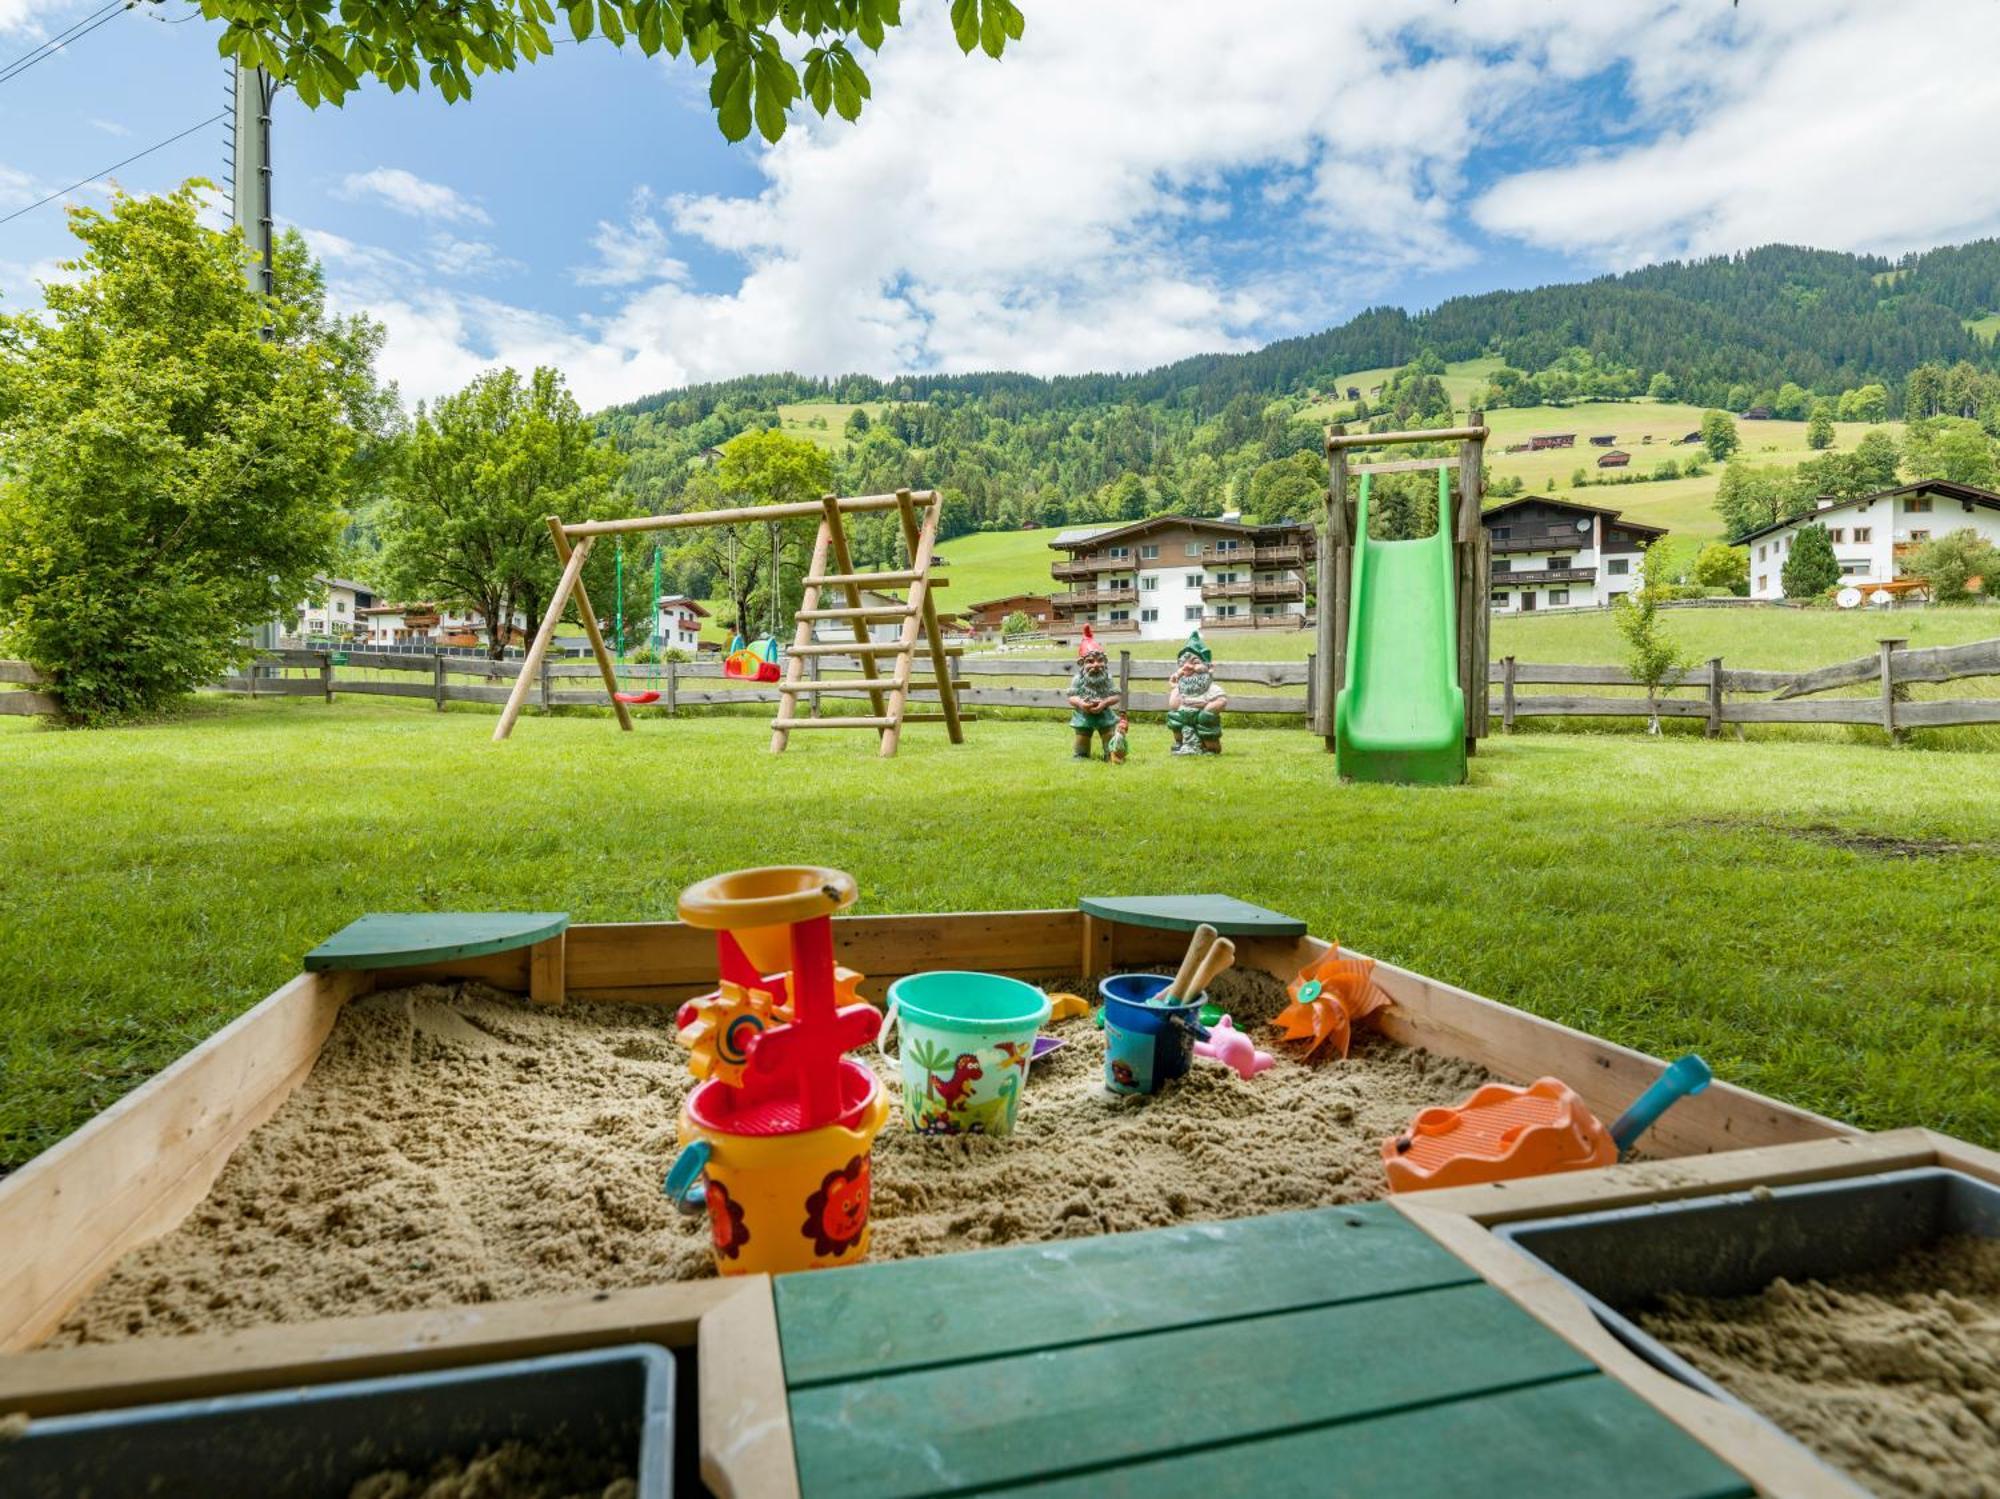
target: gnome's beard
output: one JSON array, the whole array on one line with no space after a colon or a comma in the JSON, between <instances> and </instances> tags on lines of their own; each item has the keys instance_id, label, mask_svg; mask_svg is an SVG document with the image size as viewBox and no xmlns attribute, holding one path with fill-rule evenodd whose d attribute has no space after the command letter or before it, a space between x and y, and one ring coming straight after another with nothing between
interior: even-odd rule
<instances>
[{"instance_id":1,"label":"gnome's beard","mask_svg":"<svg viewBox=\"0 0 2000 1499\"><path fill-rule=\"evenodd\" d=\"M1113 685L1108 666L1079 666L1072 678L1070 695L1100 700L1113 694Z\"/></svg>"},{"instance_id":2,"label":"gnome's beard","mask_svg":"<svg viewBox=\"0 0 2000 1499\"><path fill-rule=\"evenodd\" d=\"M1205 698L1212 690L1213 680L1212 673L1205 667L1183 676L1179 684L1179 690L1183 697L1197 699Z\"/></svg>"}]
</instances>

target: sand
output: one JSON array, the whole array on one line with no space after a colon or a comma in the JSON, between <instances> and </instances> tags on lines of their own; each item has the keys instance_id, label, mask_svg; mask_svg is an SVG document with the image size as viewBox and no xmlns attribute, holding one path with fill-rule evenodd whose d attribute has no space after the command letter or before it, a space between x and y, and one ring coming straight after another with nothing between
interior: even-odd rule
<instances>
[{"instance_id":1,"label":"sand","mask_svg":"<svg viewBox=\"0 0 2000 1499\"><path fill-rule=\"evenodd\" d=\"M1648 1332L1878 1495L1934 1496L1938 1499L2000 1499L2000 1240L1957 1237L1904 1257L1883 1270L1822 1281L1776 1281L1756 1295L1732 1300L1671 1295L1638 1319Z\"/></svg>"},{"instance_id":2,"label":"sand","mask_svg":"<svg viewBox=\"0 0 2000 1499\"><path fill-rule=\"evenodd\" d=\"M706 1219L677 1214L660 1191L689 1074L666 1007L574 1004L551 1011L476 985L377 992L346 1006L308 1080L236 1153L205 1200L176 1231L125 1256L49 1341L66 1345L642 1285L713 1274ZM1283 986L1260 972L1225 973L1212 992L1279 1062L1249 1082L1208 1061L1159 1098L1115 1097L1102 1089L1103 1038L1087 1017L1051 1028L1070 1044L1035 1065L1012 1138L919 1138L897 1113L874 1149L873 1258L897 1258L1354 1202L1384 1193L1378 1146L1424 1106L1457 1100L1486 1078L1478 1067L1364 1038L1350 1060L1303 1064L1266 1024L1284 1002Z\"/></svg>"},{"instance_id":3,"label":"sand","mask_svg":"<svg viewBox=\"0 0 2000 1499\"><path fill-rule=\"evenodd\" d=\"M631 1462L565 1446L509 1441L481 1448L469 1458L446 1457L421 1474L396 1469L370 1475L351 1486L348 1499L635 1499L637 1488Z\"/></svg>"}]
</instances>

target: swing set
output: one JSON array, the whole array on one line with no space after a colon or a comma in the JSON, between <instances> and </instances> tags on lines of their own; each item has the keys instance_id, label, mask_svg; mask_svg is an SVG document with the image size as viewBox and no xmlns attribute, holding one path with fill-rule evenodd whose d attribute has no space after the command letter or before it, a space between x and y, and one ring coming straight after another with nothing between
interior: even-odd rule
<instances>
[{"instance_id":1,"label":"swing set","mask_svg":"<svg viewBox=\"0 0 2000 1499\"><path fill-rule=\"evenodd\" d=\"M773 550L772 633L766 646L746 646L738 636L724 674L759 681L779 681L779 708L772 724L771 751L782 752L795 729L873 729L883 758L894 756L905 722L942 721L952 744L964 742L952 657L962 650L942 643L932 590L946 581L930 577L941 506L936 492L900 490L892 494L844 497L831 495L809 502L573 523L546 517L563 570L492 737L496 743L509 738L550 648L558 621L573 598L621 731L634 728L627 706L656 701L659 694L626 692L583 584L582 569L598 536L620 537L617 564L619 595L614 611L614 635L623 654L622 538L625 534L766 522L771 528ZM820 524L782 674L776 658L778 521L818 517ZM897 511L910 562L907 570L855 572L844 514ZM805 675L806 660L833 655L857 657L862 676L830 686ZM819 716L818 695L835 690L869 698L867 715ZM814 635L821 621L848 623L855 636L851 642L818 641ZM910 713L907 702L912 688L936 690L939 712ZM861 598L863 589L904 588L906 597L870 605ZM900 631L893 642L872 639L868 625L878 621L900 621ZM822 589L833 589L846 602L822 609ZM928 675L917 677L914 661L919 649L928 655ZM656 551L654 587L657 629L659 573ZM802 695L811 705L803 716L797 706Z\"/></svg>"}]
</instances>

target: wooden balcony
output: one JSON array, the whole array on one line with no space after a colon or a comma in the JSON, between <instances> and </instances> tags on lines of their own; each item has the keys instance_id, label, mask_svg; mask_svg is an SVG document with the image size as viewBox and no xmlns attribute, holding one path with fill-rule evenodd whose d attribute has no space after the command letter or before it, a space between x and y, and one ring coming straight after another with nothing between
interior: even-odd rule
<instances>
[{"instance_id":1,"label":"wooden balcony","mask_svg":"<svg viewBox=\"0 0 2000 1499\"><path fill-rule=\"evenodd\" d=\"M1230 583L1204 584L1200 592L1204 600L1225 600L1248 599L1270 602L1294 602L1304 599L1304 586L1301 580L1294 578L1269 581L1248 580Z\"/></svg>"},{"instance_id":2,"label":"wooden balcony","mask_svg":"<svg viewBox=\"0 0 2000 1499\"><path fill-rule=\"evenodd\" d=\"M1108 565L1089 559L1077 558L1052 564L1050 571L1053 578L1059 580L1094 577L1098 572L1110 570Z\"/></svg>"},{"instance_id":3,"label":"wooden balcony","mask_svg":"<svg viewBox=\"0 0 2000 1499\"><path fill-rule=\"evenodd\" d=\"M1057 608L1069 608L1136 603L1138 598L1137 588L1112 588L1079 591L1053 594L1051 604Z\"/></svg>"},{"instance_id":4,"label":"wooden balcony","mask_svg":"<svg viewBox=\"0 0 2000 1499\"><path fill-rule=\"evenodd\" d=\"M1301 566L1304 560L1304 547L1298 544L1258 546L1252 554L1252 564L1259 567L1282 566Z\"/></svg>"},{"instance_id":5,"label":"wooden balcony","mask_svg":"<svg viewBox=\"0 0 2000 1499\"><path fill-rule=\"evenodd\" d=\"M1545 569L1510 571L1494 570L1490 581L1495 588L1515 585L1535 585L1555 583L1590 582L1595 580L1596 568Z\"/></svg>"}]
</instances>

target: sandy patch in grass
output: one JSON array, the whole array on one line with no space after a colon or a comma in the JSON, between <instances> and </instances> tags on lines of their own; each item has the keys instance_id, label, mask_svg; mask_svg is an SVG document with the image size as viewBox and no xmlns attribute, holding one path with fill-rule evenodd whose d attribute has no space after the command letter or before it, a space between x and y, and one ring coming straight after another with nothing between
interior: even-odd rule
<instances>
[{"instance_id":1,"label":"sandy patch in grass","mask_svg":"<svg viewBox=\"0 0 2000 1499\"><path fill-rule=\"evenodd\" d=\"M126 1256L50 1341L73 1344L640 1285L712 1274L706 1220L678 1215L660 1192L689 1078L668 1008L575 1004L552 1012L478 986L424 987L378 993L347 1005L308 1080L235 1154L206 1200L171 1234ZM874 1149L874 1257L896 1258L1353 1202L1384 1193L1378 1145L1425 1105L1456 1100L1485 1079L1478 1067L1365 1040L1350 1061L1305 1065L1267 1029L1284 989L1263 973L1230 972L1214 993L1279 1062L1250 1082L1203 1060L1185 1082L1156 1099L1114 1097L1102 1090L1103 1036L1086 1017L1053 1028L1070 1043L1035 1066L1013 1138L942 1140L915 1136L897 1113Z\"/></svg>"}]
</instances>

